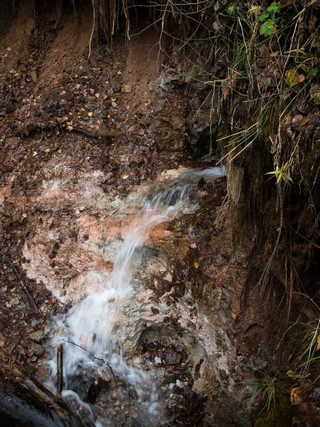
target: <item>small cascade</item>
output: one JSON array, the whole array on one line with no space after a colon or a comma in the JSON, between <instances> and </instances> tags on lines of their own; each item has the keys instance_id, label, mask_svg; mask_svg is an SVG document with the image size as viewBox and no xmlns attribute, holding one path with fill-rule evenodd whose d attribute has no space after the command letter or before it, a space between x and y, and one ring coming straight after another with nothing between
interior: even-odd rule
<instances>
[{"instance_id":1,"label":"small cascade","mask_svg":"<svg viewBox=\"0 0 320 427\"><path fill-rule=\"evenodd\" d=\"M190 192L193 186L202 178L213 180L226 174L224 168L212 168L201 171L191 170L182 172L178 178L161 183L156 191L152 190L147 191L143 204L134 218L115 257L112 275L103 288L94 293L90 294L78 304L74 306L64 315L53 320L54 336L49 345L52 358L49 362L52 380L52 385L56 383L57 367L55 352L59 346L63 346L63 396L78 394L82 400L79 382L86 382L84 388L88 388L89 384L97 377L112 376L119 379L134 389L140 405L147 413L154 415L158 413L161 408L155 387L150 374L127 363L122 344L124 329L127 320L123 308L128 302L135 297L135 289L132 283L135 274L142 260L142 253L139 249L143 246L151 231L159 224L174 218L186 209L195 209L195 204L190 201Z\"/></svg>"}]
</instances>

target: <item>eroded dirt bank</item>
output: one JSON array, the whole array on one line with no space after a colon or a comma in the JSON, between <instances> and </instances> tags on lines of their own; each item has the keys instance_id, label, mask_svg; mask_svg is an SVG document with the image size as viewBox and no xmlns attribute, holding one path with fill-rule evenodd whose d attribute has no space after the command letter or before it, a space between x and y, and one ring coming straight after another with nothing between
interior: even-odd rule
<instances>
[{"instance_id":1,"label":"eroded dirt bank","mask_svg":"<svg viewBox=\"0 0 320 427\"><path fill-rule=\"evenodd\" d=\"M24 1L18 6L11 24L1 34L0 47L2 58L0 65L1 99L0 109L1 139L0 235L1 255L1 325L0 338L1 362L5 372L16 362L41 383L47 380L48 372L45 366L47 345L52 333L51 317L63 312L108 280L113 269L114 255L139 207L146 188L155 188L183 167L205 168L213 165L216 159L212 155L201 161L196 160L204 154L200 146L190 151L190 139L195 127L202 125L197 107L206 100L205 95L174 84L169 73L161 73L165 57L159 54L157 28L147 26L147 16L133 26L130 42L120 34L113 40L112 49L103 43L91 45L92 13L90 2L82 2L75 13L67 4L57 25L54 5L45 4L34 7L34 1ZM211 182L202 177L193 187L192 199L197 205L194 211L155 227L147 240L142 265L134 280L144 285L133 306L126 307L127 324L124 345L129 363L154 372L163 404L161 421L156 416L148 420L149 425L187 425L250 426L259 400L254 372L281 366L284 373L287 366L278 359L282 349L270 352L273 344L281 342L286 326L287 307L280 287L265 295L256 285L263 270L264 254L254 252L261 234L254 214L248 221L241 206L242 170L233 165L229 170L228 198L225 177ZM80 380L79 392L82 398L93 404L106 425L124 426L145 425L134 391L118 379L98 376ZM278 224L270 210L276 200L271 195L265 217ZM291 416L287 402L282 415L288 424ZM277 280L281 275L276 262L273 272ZM312 304L304 306L306 313L312 312ZM80 406L72 402L73 408L81 412Z\"/></svg>"}]
</instances>

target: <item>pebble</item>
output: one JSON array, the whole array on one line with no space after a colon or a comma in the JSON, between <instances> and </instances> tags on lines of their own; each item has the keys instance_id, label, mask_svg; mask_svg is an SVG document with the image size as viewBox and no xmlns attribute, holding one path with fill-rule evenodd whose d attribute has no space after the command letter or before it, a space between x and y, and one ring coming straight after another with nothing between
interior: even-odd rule
<instances>
[{"instance_id":1,"label":"pebble","mask_svg":"<svg viewBox=\"0 0 320 427\"><path fill-rule=\"evenodd\" d=\"M45 334L43 330L39 330L35 331L31 333L30 332L30 336L31 340L36 341L34 342L38 343L44 338Z\"/></svg>"},{"instance_id":2,"label":"pebble","mask_svg":"<svg viewBox=\"0 0 320 427\"><path fill-rule=\"evenodd\" d=\"M160 364L162 363L161 358L157 356L154 358L155 363L159 365Z\"/></svg>"},{"instance_id":3,"label":"pebble","mask_svg":"<svg viewBox=\"0 0 320 427\"><path fill-rule=\"evenodd\" d=\"M44 351L41 345L33 342L31 344L30 351L32 355L39 357L43 355L44 353Z\"/></svg>"},{"instance_id":4,"label":"pebble","mask_svg":"<svg viewBox=\"0 0 320 427\"><path fill-rule=\"evenodd\" d=\"M122 91L126 93L130 93L132 90L131 86L127 84L124 84L122 88Z\"/></svg>"}]
</instances>

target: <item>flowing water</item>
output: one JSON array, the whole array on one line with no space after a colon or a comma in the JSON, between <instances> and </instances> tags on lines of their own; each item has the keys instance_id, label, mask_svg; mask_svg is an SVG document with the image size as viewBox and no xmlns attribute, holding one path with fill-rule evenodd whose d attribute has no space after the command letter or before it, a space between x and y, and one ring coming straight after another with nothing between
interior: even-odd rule
<instances>
[{"instance_id":1,"label":"flowing water","mask_svg":"<svg viewBox=\"0 0 320 427\"><path fill-rule=\"evenodd\" d=\"M161 411L161 407L155 386L152 380L151 374L144 371L127 363L122 343L125 332L126 317L123 309L129 301L135 299L135 288L132 284L135 273L139 267L142 257L141 249L153 228L161 223L172 219L185 209L194 210L197 204L190 200L191 191L201 178L213 180L226 174L224 168L213 168L202 170L190 170L182 172L179 177L160 184L157 189L150 189L146 192L142 205L135 216L114 259L114 267L110 279L106 281L102 289L90 294L61 317L53 320L54 338L50 341L50 346L52 358L49 362L53 384L56 382L57 368L55 353L58 346L63 346L63 395L79 395L82 399L79 383L86 382L85 389L96 376L118 378L134 389L139 403L144 412L155 415Z\"/></svg>"}]
</instances>

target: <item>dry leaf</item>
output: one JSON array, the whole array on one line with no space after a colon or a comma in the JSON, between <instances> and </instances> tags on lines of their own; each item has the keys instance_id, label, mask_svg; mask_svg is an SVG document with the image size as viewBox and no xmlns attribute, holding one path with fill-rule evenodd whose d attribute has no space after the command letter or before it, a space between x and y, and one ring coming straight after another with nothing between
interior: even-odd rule
<instances>
[{"instance_id":1,"label":"dry leaf","mask_svg":"<svg viewBox=\"0 0 320 427\"><path fill-rule=\"evenodd\" d=\"M299 405L297 404L301 403L301 399L299 395L300 393L300 391L299 387L293 387L290 392L290 400L292 405Z\"/></svg>"},{"instance_id":2,"label":"dry leaf","mask_svg":"<svg viewBox=\"0 0 320 427\"><path fill-rule=\"evenodd\" d=\"M309 122L310 118L310 114L306 116L304 116L301 114L296 114L292 119L292 125L295 127L299 127L303 126L307 123Z\"/></svg>"},{"instance_id":3,"label":"dry leaf","mask_svg":"<svg viewBox=\"0 0 320 427\"><path fill-rule=\"evenodd\" d=\"M318 336L317 339L317 346L316 351L320 350L320 336Z\"/></svg>"},{"instance_id":4,"label":"dry leaf","mask_svg":"<svg viewBox=\"0 0 320 427\"><path fill-rule=\"evenodd\" d=\"M315 105L319 105L320 103L320 85L316 84L311 87L309 92L311 99Z\"/></svg>"},{"instance_id":5,"label":"dry leaf","mask_svg":"<svg viewBox=\"0 0 320 427\"><path fill-rule=\"evenodd\" d=\"M310 68L311 67L305 64L299 64L298 69L299 67L299 71L301 70L307 74L308 72L309 74Z\"/></svg>"},{"instance_id":6,"label":"dry leaf","mask_svg":"<svg viewBox=\"0 0 320 427\"><path fill-rule=\"evenodd\" d=\"M223 100L226 101L229 95L230 91L231 90L227 87L229 86L223 85L222 86L221 90L222 92Z\"/></svg>"},{"instance_id":7,"label":"dry leaf","mask_svg":"<svg viewBox=\"0 0 320 427\"><path fill-rule=\"evenodd\" d=\"M307 26L309 33L313 33L315 28L316 22L317 24L317 19L315 15L312 15L309 20Z\"/></svg>"},{"instance_id":8,"label":"dry leaf","mask_svg":"<svg viewBox=\"0 0 320 427\"><path fill-rule=\"evenodd\" d=\"M296 69L290 69L292 70L287 70L285 73L285 80L286 84L290 87L294 87L296 86L305 80L305 75L303 74L299 74Z\"/></svg>"},{"instance_id":9,"label":"dry leaf","mask_svg":"<svg viewBox=\"0 0 320 427\"><path fill-rule=\"evenodd\" d=\"M266 45L262 45L259 49L259 53L261 57L268 58L269 56L270 51L268 47Z\"/></svg>"}]
</instances>

